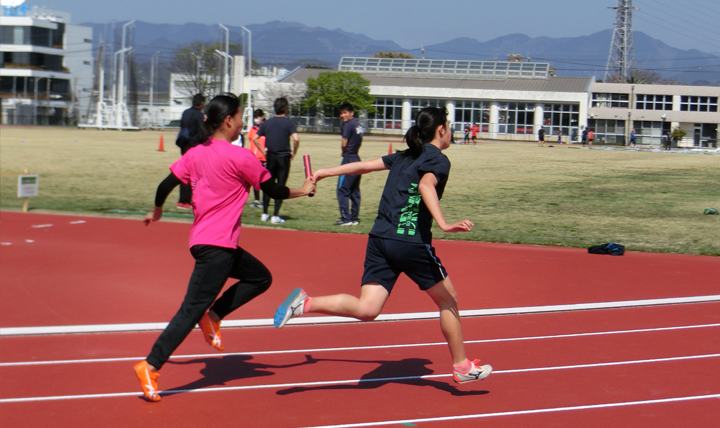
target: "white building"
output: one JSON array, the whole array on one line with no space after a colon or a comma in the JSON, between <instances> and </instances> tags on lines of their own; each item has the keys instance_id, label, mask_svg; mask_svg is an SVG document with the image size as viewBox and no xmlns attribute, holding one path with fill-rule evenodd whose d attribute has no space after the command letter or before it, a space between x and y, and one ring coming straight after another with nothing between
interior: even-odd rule
<instances>
[{"instance_id":1,"label":"white building","mask_svg":"<svg viewBox=\"0 0 720 428\"><path fill-rule=\"evenodd\" d=\"M0 98L2 98L0 120L1 124L47 124L56 125L78 123L86 115L93 85L92 28L70 24L70 13L50 10L46 8L21 4L15 7L3 6L0 24Z\"/></svg>"},{"instance_id":2,"label":"white building","mask_svg":"<svg viewBox=\"0 0 720 428\"><path fill-rule=\"evenodd\" d=\"M631 128L636 129L637 144L659 146L661 132L677 127L684 129L688 135L679 145L698 147L717 144L720 115L718 111L719 87L613 84L594 82L594 78L556 77L547 63L407 59L343 58L339 64L339 71L356 71L370 81L369 90L375 98L375 112L367 113L367 129L372 132L403 133L413 124L413 118L420 109L427 106L447 106L455 131L461 131L467 123L479 125L482 138L522 141L533 141L542 126L551 142L559 130L565 140L579 141L583 127L595 130L595 142L618 144L628 141ZM279 81L287 85L305 84L308 79L328 70L298 69ZM313 117L296 117L297 124L313 130L318 122Z\"/></svg>"},{"instance_id":3,"label":"white building","mask_svg":"<svg viewBox=\"0 0 720 428\"><path fill-rule=\"evenodd\" d=\"M165 105L156 104L151 108L143 109L139 116L139 127L168 126L171 122L180 120L182 112L191 106L194 90L197 86L192 80L198 78L185 73L170 73L169 103ZM235 56L232 61L233 71L229 87L231 92L239 96L243 94L252 95L252 103L256 108L258 102L268 104L262 98L266 88L274 84L288 73L287 69L274 67L270 68L263 67L259 70L253 70L252 76L248 76L245 72L245 62L243 56ZM209 93L205 94L208 102L215 95L221 92L222 81L220 76L210 75L201 75L200 77L207 85ZM245 120L249 122L247 116Z\"/></svg>"}]
</instances>

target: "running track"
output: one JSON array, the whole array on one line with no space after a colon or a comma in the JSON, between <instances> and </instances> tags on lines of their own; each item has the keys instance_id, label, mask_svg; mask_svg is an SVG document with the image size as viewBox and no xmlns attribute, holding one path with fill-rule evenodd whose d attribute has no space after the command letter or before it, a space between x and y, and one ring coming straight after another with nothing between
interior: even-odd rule
<instances>
[{"instance_id":1,"label":"running track","mask_svg":"<svg viewBox=\"0 0 720 428\"><path fill-rule=\"evenodd\" d=\"M146 355L164 322L170 320L181 300L193 264L187 248L188 224L161 222L146 228L137 220L0 212L0 427L151 426L279 427L288 426L591 426L716 426L720 411L720 267L719 258L629 252L620 257L590 255L579 249L439 241L435 245L459 293L468 353L492 364L496 371L485 381L457 387L448 376L449 356L435 319L426 319L434 304L405 279L401 280L384 310L387 319L414 318L406 321L338 324L320 317L315 325L290 325L281 331L264 326L291 287L304 287L314 294L357 292L366 240L361 236L244 228L241 244L266 263L275 276L273 288L229 317L225 324L261 327L224 329L225 353L216 353L195 330L163 369L159 387L166 392L161 404L143 401L131 365ZM91 332L123 324L121 331L83 334L47 334L82 327ZM596 309L599 303L641 301L607 309L569 310L582 303Z\"/></svg>"}]
</instances>

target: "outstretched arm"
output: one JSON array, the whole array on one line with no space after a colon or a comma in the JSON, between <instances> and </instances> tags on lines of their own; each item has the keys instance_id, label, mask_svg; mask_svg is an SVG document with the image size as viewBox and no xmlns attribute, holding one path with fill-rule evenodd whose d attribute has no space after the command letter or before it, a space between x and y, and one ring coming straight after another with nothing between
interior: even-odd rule
<instances>
[{"instance_id":1,"label":"outstretched arm","mask_svg":"<svg viewBox=\"0 0 720 428\"><path fill-rule=\"evenodd\" d=\"M328 177L343 175L360 175L371 172L383 170L387 169L381 157L368 161L354 162L332 168L319 170L315 172L313 176L315 182Z\"/></svg>"},{"instance_id":2,"label":"outstretched arm","mask_svg":"<svg viewBox=\"0 0 720 428\"><path fill-rule=\"evenodd\" d=\"M312 177L308 177L303 184L302 188L298 189L293 188L289 188L283 185L277 184L273 179L269 179L262 183L261 184L261 189L273 199L291 199L299 197L306 196L315 191L315 184Z\"/></svg>"},{"instance_id":3,"label":"outstretched arm","mask_svg":"<svg viewBox=\"0 0 720 428\"><path fill-rule=\"evenodd\" d=\"M159 221L162 216L162 207L168 196L176 186L182 184L181 180L178 178L171 172L160 184L157 189L155 201L155 206L153 211L147 214L143 221L146 226L152 222Z\"/></svg>"},{"instance_id":4,"label":"outstretched arm","mask_svg":"<svg viewBox=\"0 0 720 428\"><path fill-rule=\"evenodd\" d=\"M439 204L439 199L436 192L437 180L436 176L432 173L427 173L420 179L419 188L423 201L434 219L442 231L447 232L466 232L471 230L474 225L471 221L466 219L456 223L448 224L445 219Z\"/></svg>"}]
</instances>

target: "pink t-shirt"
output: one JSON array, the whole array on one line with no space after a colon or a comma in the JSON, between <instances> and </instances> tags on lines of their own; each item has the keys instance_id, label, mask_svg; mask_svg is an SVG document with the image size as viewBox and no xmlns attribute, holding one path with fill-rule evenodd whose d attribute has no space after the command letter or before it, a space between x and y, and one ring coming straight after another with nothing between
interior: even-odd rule
<instances>
[{"instance_id":1,"label":"pink t-shirt","mask_svg":"<svg viewBox=\"0 0 720 428\"><path fill-rule=\"evenodd\" d=\"M261 164L257 157L248 150L225 141L216 139L212 139L191 149L170 167L173 174L185 184L191 183L193 192L192 202L195 219L190 234L189 245L211 245L236 249L240 232L242 210L249 194L250 186L258 190L262 182L270 179L270 174Z\"/></svg>"}]
</instances>

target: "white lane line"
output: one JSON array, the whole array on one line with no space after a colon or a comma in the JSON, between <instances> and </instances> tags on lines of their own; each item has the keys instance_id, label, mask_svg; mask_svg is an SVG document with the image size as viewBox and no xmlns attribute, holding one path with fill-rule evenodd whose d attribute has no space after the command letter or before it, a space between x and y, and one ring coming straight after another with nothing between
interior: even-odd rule
<instances>
[{"instance_id":1,"label":"white lane line","mask_svg":"<svg viewBox=\"0 0 720 428\"><path fill-rule=\"evenodd\" d=\"M82 224L87 222L84 220L79 220L77 221L72 221L68 223L70 224Z\"/></svg>"},{"instance_id":2,"label":"white lane line","mask_svg":"<svg viewBox=\"0 0 720 428\"><path fill-rule=\"evenodd\" d=\"M525 314L621 308L681 304L713 302L720 301L720 295L638 300L543 306L521 307L474 310L463 310L459 313L463 317L492 316L518 314ZM143 331L162 331L168 323L138 323L136 324L115 324L93 325L63 326L23 327L0 328L0 336L17 336L82 333L130 332ZM361 322L353 318L328 316L322 317L303 317L291 319L287 324L296 325L351 323ZM438 319L438 312L422 312L418 313L382 314L375 321L392 321ZM273 325L273 318L264 319L232 320L223 321L223 328L252 327L267 327Z\"/></svg>"},{"instance_id":3,"label":"white lane line","mask_svg":"<svg viewBox=\"0 0 720 428\"><path fill-rule=\"evenodd\" d=\"M28 243L34 243L35 241L30 239L26 239L25 242Z\"/></svg>"},{"instance_id":4,"label":"white lane line","mask_svg":"<svg viewBox=\"0 0 720 428\"><path fill-rule=\"evenodd\" d=\"M358 351L384 349L407 348L433 346L447 346L447 342L431 342L429 343L397 344L393 345L380 345L349 347L321 348L314 348L291 350L259 351L253 351L233 353L225 353L172 355L170 359L189 359L247 355L255 355L305 354L315 352ZM585 337L622 334L641 333L720 327L720 323L708 324L638 329L566 334L519 337L475 340L466 340L464 344L475 344L505 342L533 340L555 339ZM27 366L32 366L66 364L97 363L132 361L138 361L146 357L123 357L121 358L107 358L37 361L10 362L0 363L0 367Z\"/></svg>"},{"instance_id":5,"label":"white lane line","mask_svg":"<svg viewBox=\"0 0 720 428\"><path fill-rule=\"evenodd\" d=\"M367 379L338 380L310 382L240 386L232 387L215 387L187 390L175 390L161 391L160 395L164 396L181 393L212 392L247 390L321 386L375 382L393 382L413 380L443 378L453 376L449 374L437 374L435 375L413 376ZM614 362L574 365L503 370L493 370L494 375L541 371L580 369L612 366L636 364L643 364L687 360L693 360L720 357L720 354L708 354L704 355L698 355L639 360L630 360ZM119 393L92 394L38 397L29 397L0 399L0 403L40 401L52 401L74 399L99 398L129 396L140 396L140 393Z\"/></svg>"},{"instance_id":6,"label":"white lane line","mask_svg":"<svg viewBox=\"0 0 720 428\"><path fill-rule=\"evenodd\" d=\"M393 425L409 424L429 422L439 422L494 417L525 415L569 411L585 410L644 405L659 404L707 399L716 398L720 398L720 394L712 394L708 395L677 397L662 399L610 403L587 405L537 409L491 413L464 415L430 418L424 418L400 420L371 422L347 424L315 426L310 428L352 428Z\"/></svg>"},{"instance_id":7,"label":"white lane line","mask_svg":"<svg viewBox=\"0 0 720 428\"><path fill-rule=\"evenodd\" d=\"M33 228L42 228L51 227L54 225L52 224L42 224L40 225L32 225Z\"/></svg>"},{"instance_id":8,"label":"white lane line","mask_svg":"<svg viewBox=\"0 0 720 428\"><path fill-rule=\"evenodd\" d=\"M0 245L4 246L8 246L13 244L10 242L0 242Z\"/></svg>"}]
</instances>

